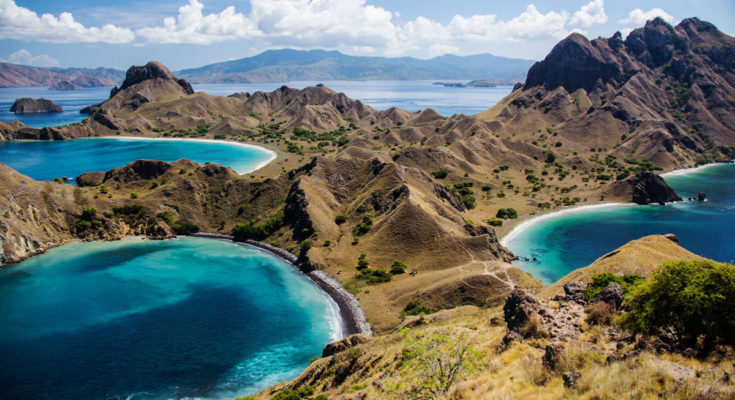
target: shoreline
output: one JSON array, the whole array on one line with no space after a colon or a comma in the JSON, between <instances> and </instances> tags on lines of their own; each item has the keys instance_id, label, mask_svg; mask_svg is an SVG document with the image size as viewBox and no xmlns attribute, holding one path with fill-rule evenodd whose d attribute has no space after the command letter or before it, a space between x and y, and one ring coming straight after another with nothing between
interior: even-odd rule
<instances>
[{"instance_id":1,"label":"shoreline","mask_svg":"<svg viewBox=\"0 0 735 400\"><path fill-rule=\"evenodd\" d=\"M101 136L97 137L82 137L70 139L70 140L79 139L116 139L124 141L138 140L147 141L170 141L193 142L211 143L218 144L223 144L246 148L253 150L258 150L268 154L268 159L255 165L253 169L244 171L236 171L239 175L243 175L251 173L263 168L277 158L277 152L262 146L248 143L237 142L226 139L221 140L213 139L185 138L165 138L140 136Z\"/></svg>"},{"instance_id":2,"label":"shoreline","mask_svg":"<svg viewBox=\"0 0 735 400\"><path fill-rule=\"evenodd\" d=\"M525 230L538 223L548 219L567 214L599 208L621 207L628 206L636 206L635 203L608 202L602 203L592 204L554 210L544 214L535 216L532 218L521 221L499 239L499 243L503 246L507 247L509 243L515 239ZM663 178L677 176L681 176L699 172L710 167L718 165L729 164L727 163L710 163L695 167L678 169L659 174Z\"/></svg>"},{"instance_id":3,"label":"shoreline","mask_svg":"<svg viewBox=\"0 0 735 400\"><path fill-rule=\"evenodd\" d=\"M359 333L372 337L372 331L356 298L344 289L338 280L323 271L311 268L299 262L298 257L285 250L266 243L250 240L243 242L234 241L231 235L216 233L199 232L189 236L196 237L223 240L229 240L237 244L253 247L266 251L280 258L290 264L309 279L337 305L341 326L342 338Z\"/></svg>"}]
</instances>

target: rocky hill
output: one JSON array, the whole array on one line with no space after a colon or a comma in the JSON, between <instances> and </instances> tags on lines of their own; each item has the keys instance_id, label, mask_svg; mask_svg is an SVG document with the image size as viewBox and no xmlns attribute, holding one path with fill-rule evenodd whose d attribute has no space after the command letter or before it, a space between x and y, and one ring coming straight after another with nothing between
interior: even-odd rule
<instances>
[{"instance_id":1,"label":"rocky hill","mask_svg":"<svg viewBox=\"0 0 735 400\"><path fill-rule=\"evenodd\" d=\"M63 107L50 100L42 98L37 99L29 98L19 98L21 99L16 99L10 109L10 111L16 114L27 114L50 113L63 112Z\"/></svg>"},{"instance_id":2,"label":"rocky hill","mask_svg":"<svg viewBox=\"0 0 735 400\"><path fill-rule=\"evenodd\" d=\"M514 59L485 54L462 56L446 55L425 60L408 57L393 58L377 57L351 56L335 51L313 50L306 51L284 49L266 51L253 57L213 64L198 68L179 71L179 75L195 83L285 82L289 81L338 80L414 80L437 79L523 79L528 68L533 62L528 60Z\"/></svg>"},{"instance_id":3,"label":"rocky hill","mask_svg":"<svg viewBox=\"0 0 735 400\"><path fill-rule=\"evenodd\" d=\"M515 137L528 142L541 142L544 137L553 136L552 140L559 140L561 151L585 153L596 151L600 157L614 156L618 159L647 159L663 167L678 167L718 160L733 159L735 140L735 120L732 115L735 104L735 76L733 72L735 48L735 39L720 32L714 25L694 18L686 19L674 28L659 18L634 31L624 40L618 32L612 38L591 40L574 33L559 43L544 60L531 67L525 83L495 107L479 115L480 119L495 122L497 130L503 136Z\"/></svg>"},{"instance_id":4,"label":"rocky hill","mask_svg":"<svg viewBox=\"0 0 735 400\"><path fill-rule=\"evenodd\" d=\"M0 87L19 87L40 86L59 87L70 88L65 82L73 84L75 89L76 88L110 86L114 85L122 79L124 72L117 70L105 68L98 68L94 69L86 68L40 68L4 63L0 63Z\"/></svg>"}]
</instances>

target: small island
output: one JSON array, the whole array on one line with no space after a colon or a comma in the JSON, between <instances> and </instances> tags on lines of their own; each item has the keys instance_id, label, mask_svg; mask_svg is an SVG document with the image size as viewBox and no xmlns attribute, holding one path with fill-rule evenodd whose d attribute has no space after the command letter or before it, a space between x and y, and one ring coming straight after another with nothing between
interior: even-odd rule
<instances>
[{"instance_id":1,"label":"small island","mask_svg":"<svg viewBox=\"0 0 735 400\"><path fill-rule=\"evenodd\" d=\"M10 109L10 111L16 114L25 114L48 113L53 113L64 112L63 107L50 100L42 98L37 99L29 98L19 98L21 99L16 99Z\"/></svg>"}]
</instances>

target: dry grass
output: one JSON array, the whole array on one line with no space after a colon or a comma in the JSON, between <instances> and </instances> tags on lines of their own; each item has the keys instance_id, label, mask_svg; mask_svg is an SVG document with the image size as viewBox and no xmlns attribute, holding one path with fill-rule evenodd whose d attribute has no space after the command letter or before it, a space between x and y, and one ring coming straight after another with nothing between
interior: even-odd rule
<instances>
[{"instance_id":1,"label":"dry grass","mask_svg":"<svg viewBox=\"0 0 735 400\"><path fill-rule=\"evenodd\" d=\"M616 311L613 306L608 303L600 301L597 301L588 306L586 310L587 313L586 322L591 325L609 325L613 320L616 314Z\"/></svg>"}]
</instances>

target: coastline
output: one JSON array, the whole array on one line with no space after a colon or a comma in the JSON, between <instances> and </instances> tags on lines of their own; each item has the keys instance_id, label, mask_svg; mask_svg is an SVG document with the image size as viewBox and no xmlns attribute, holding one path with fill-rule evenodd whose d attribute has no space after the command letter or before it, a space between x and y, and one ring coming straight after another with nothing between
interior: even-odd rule
<instances>
[{"instance_id":1,"label":"coastline","mask_svg":"<svg viewBox=\"0 0 735 400\"><path fill-rule=\"evenodd\" d=\"M361 308L357 299L344 289L338 280L323 271L311 268L303 263L293 254L285 250L266 243L250 240L243 242L236 242L231 235L216 233L199 232L190 236L196 237L223 240L229 240L237 244L253 247L266 251L280 258L295 267L308 278L336 304L341 321L341 331L343 338L359 333L372 337L372 331Z\"/></svg>"},{"instance_id":2,"label":"coastline","mask_svg":"<svg viewBox=\"0 0 735 400\"><path fill-rule=\"evenodd\" d=\"M599 203L559 209L521 221L500 238L499 244L506 247L525 230L542 221L559 216L599 208L621 207L630 206L635 206L636 203L607 202L609 203ZM658 175L664 178L674 176L680 176L698 172L710 167L725 164L723 163L710 163L695 167L679 169L666 172Z\"/></svg>"},{"instance_id":3,"label":"coastline","mask_svg":"<svg viewBox=\"0 0 735 400\"><path fill-rule=\"evenodd\" d=\"M242 171L236 171L239 175L243 175L254 172L264 167L277 158L277 153L274 151L265 147L248 143L237 142L225 139L224 140L189 138L163 138L140 136L100 136L98 137L85 137L73 138L76 139L116 139L126 141L134 140L151 141L169 141L192 142L223 144L246 148L248 149L261 151L268 154L268 159L256 164L253 169Z\"/></svg>"}]
</instances>

